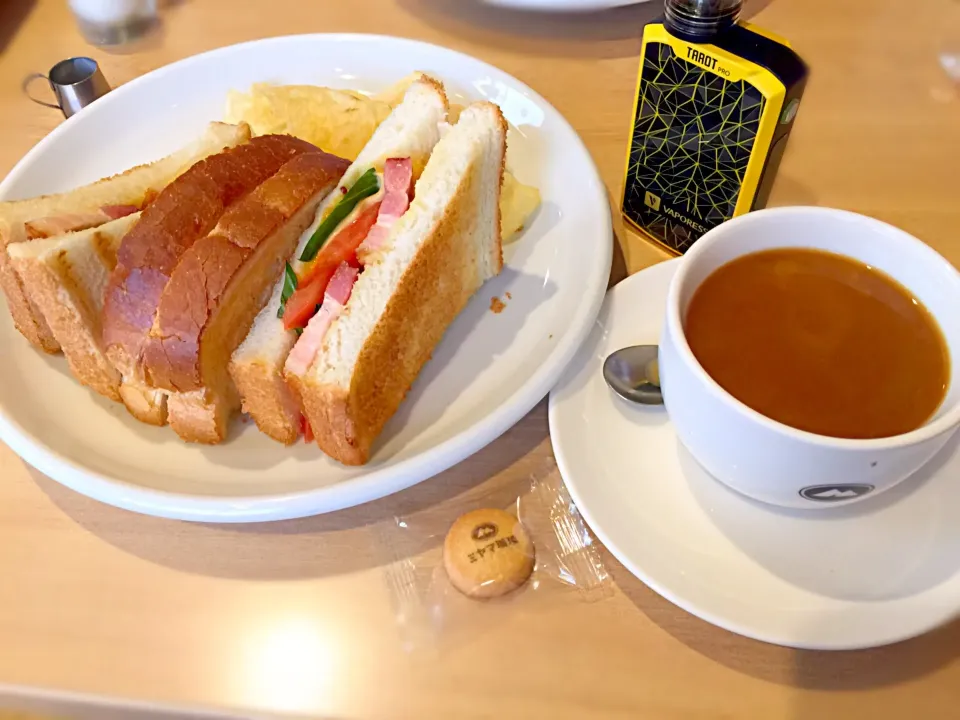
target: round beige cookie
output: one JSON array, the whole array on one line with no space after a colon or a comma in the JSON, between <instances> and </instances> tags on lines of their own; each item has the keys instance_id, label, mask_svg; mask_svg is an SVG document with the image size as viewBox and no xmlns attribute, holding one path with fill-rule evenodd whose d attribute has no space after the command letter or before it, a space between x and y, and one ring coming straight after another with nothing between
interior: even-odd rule
<instances>
[{"instance_id":1,"label":"round beige cookie","mask_svg":"<svg viewBox=\"0 0 960 720\"><path fill-rule=\"evenodd\" d=\"M476 598L489 598L503 595L522 585L530 576L534 567L535 551L533 544L520 522L514 515L500 509L479 509L464 514L453 523L444 541L444 566L453 585L465 595Z\"/></svg>"}]
</instances>

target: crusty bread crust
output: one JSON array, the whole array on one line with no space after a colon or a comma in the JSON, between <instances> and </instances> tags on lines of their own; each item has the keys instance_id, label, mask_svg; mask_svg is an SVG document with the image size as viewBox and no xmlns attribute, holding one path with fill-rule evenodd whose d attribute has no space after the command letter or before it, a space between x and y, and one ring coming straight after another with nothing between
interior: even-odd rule
<instances>
[{"instance_id":1,"label":"crusty bread crust","mask_svg":"<svg viewBox=\"0 0 960 720\"><path fill-rule=\"evenodd\" d=\"M292 216L258 242L241 230L263 227L255 223L238 227L229 222L222 224L226 236L249 239L254 247L246 254L242 266L232 273L223 271L228 279L223 291L219 293L218 278L201 277L196 280L207 286L207 299L218 298L214 306L207 305L207 319L190 365L198 369L202 386L171 394L168 403L168 418L171 426L183 439L192 442L216 443L226 438L228 420L240 405L238 393L228 371L230 356L248 332L254 319L266 303L275 283L283 272L284 261L294 249L301 234L311 224L319 201L336 185L347 162L319 152L299 156L284 167L302 176L297 191L291 187L293 176L277 177L278 183L267 182L260 186L265 191L256 198L248 198L241 205L253 205L268 201L290 213L300 203ZM313 195L303 200L303 190L312 191ZM217 267L230 267L226 261ZM231 226L239 232L231 235ZM190 313L199 318L204 313Z\"/></svg>"},{"instance_id":2,"label":"crusty bread crust","mask_svg":"<svg viewBox=\"0 0 960 720\"><path fill-rule=\"evenodd\" d=\"M67 213L84 213L95 212L105 205L133 205L141 207L148 195L158 192L197 160L221 149L250 139L250 129L245 123L235 126L212 122L204 137L197 142L155 162L136 166L125 171L64 193L46 195L24 200L0 203L0 284L7 298L7 303L17 329L34 345L45 352L54 353L60 351L60 345L43 314L40 301L23 282L10 261L7 250L8 246L28 240L24 223L43 217Z\"/></svg>"},{"instance_id":3,"label":"crusty bread crust","mask_svg":"<svg viewBox=\"0 0 960 720\"><path fill-rule=\"evenodd\" d=\"M502 249L500 231L499 198L506 144L506 124L498 108L491 105L489 109L498 117L500 166L495 211L488 218L481 218L476 200L482 182L483 158L475 157L461 179L451 201L425 238L397 285L376 325L361 349L348 389L339 385L318 381L314 373L301 377L288 374L288 380L301 398L304 410L320 448L339 462L349 465L359 465L367 462L373 442L400 405L448 327L487 278L480 273L476 244L470 240L470 233L482 222L493 222L496 241L491 249L491 269L498 273L502 266Z\"/></svg>"},{"instance_id":4,"label":"crusty bread crust","mask_svg":"<svg viewBox=\"0 0 960 720\"><path fill-rule=\"evenodd\" d=\"M130 414L143 423L158 426L163 426L167 424L167 396L165 392L151 388L141 384L126 382L121 378L119 393L122 401Z\"/></svg>"},{"instance_id":5,"label":"crusty bread crust","mask_svg":"<svg viewBox=\"0 0 960 720\"><path fill-rule=\"evenodd\" d=\"M251 415L260 430L275 440L287 445L293 444L299 436L300 432L299 420L301 416L299 401L291 392L282 374L274 367L256 361L230 364L230 372L236 386L242 397L242 408Z\"/></svg>"},{"instance_id":6,"label":"crusty bread crust","mask_svg":"<svg viewBox=\"0 0 960 720\"><path fill-rule=\"evenodd\" d=\"M83 334L75 333L74 328L89 321L90 317L82 303L74 302L72 297L64 297L57 302L61 287L56 271L45 263L33 262L11 258L20 278L24 284L38 288L42 294L44 304L40 306L41 316L48 319L51 332L55 326L66 335L74 334L75 340L74 353L65 353L74 376L83 384L110 399L119 401L120 397L118 392L120 376L109 363L104 367L97 365L95 361L88 364L86 358L95 356L96 350L87 346Z\"/></svg>"},{"instance_id":7,"label":"crusty bread crust","mask_svg":"<svg viewBox=\"0 0 960 720\"><path fill-rule=\"evenodd\" d=\"M361 465L366 463L369 457L369 448L381 428L374 430L377 416L384 414L384 409L392 403L392 398L385 398L383 403L370 403L368 397L359 397L359 393L331 384L314 384L301 376L288 375L287 379L290 386L301 400L303 411L309 422L318 446L330 457L345 465ZM407 392L405 389L396 403L397 408Z\"/></svg>"},{"instance_id":8,"label":"crusty bread crust","mask_svg":"<svg viewBox=\"0 0 960 720\"><path fill-rule=\"evenodd\" d=\"M53 238L11 245L8 250L12 262L25 286L29 287L52 331L61 344L73 374L81 383L109 399L119 401L120 374L106 358L100 340L100 319L103 285L116 263L116 254L122 238L139 218L137 213L107 223L95 229L66 234Z\"/></svg>"},{"instance_id":9,"label":"crusty bread crust","mask_svg":"<svg viewBox=\"0 0 960 720\"><path fill-rule=\"evenodd\" d=\"M232 386L223 394L218 394L207 388L187 393L171 393L167 399L167 417L170 426L183 441L206 444L217 444L226 439L229 421L240 404Z\"/></svg>"},{"instance_id":10,"label":"crusty bread crust","mask_svg":"<svg viewBox=\"0 0 960 720\"><path fill-rule=\"evenodd\" d=\"M34 304L28 296L22 281L11 263L5 246L0 252L0 285L7 299L7 304L16 328L32 345L45 352L55 354L61 349L44 317L41 309ZM0 230L0 237L9 237L11 233Z\"/></svg>"}]
</instances>

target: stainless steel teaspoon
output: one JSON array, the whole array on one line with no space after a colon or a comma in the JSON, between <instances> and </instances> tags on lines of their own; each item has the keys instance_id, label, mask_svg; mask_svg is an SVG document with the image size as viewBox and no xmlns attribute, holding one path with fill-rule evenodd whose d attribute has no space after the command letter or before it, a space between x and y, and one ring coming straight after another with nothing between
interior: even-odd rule
<instances>
[{"instance_id":1,"label":"stainless steel teaspoon","mask_svg":"<svg viewBox=\"0 0 960 720\"><path fill-rule=\"evenodd\" d=\"M607 357L603 366L603 375L606 382L618 395L631 402L648 405L658 405L663 403L660 385L658 362L658 345L638 345L626 347L616 351Z\"/></svg>"}]
</instances>

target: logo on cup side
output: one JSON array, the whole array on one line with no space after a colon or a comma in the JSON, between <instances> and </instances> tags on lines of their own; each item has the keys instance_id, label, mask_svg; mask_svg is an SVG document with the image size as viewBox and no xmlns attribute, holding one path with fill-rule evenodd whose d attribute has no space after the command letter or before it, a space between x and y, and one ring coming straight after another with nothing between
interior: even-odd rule
<instances>
[{"instance_id":1,"label":"logo on cup side","mask_svg":"<svg viewBox=\"0 0 960 720\"><path fill-rule=\"evenodd\" d=\"M809 486L800 490L800 495L808 500L826 503L844 501L861 497L868 494L874 490L875 486L867 484L842 484L840 485L825 485Z\"/></svg>"}]
</instances>

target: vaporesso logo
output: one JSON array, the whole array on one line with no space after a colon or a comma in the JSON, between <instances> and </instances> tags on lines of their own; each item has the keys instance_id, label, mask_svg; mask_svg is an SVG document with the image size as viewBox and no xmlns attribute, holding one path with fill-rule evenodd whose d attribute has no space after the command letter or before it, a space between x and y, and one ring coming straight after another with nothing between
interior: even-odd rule
<instances>
[{"instance_id":1,"label":"vaporesso logo","mask_svg":"<svg viewBox=\"0 0 960 720\"><path fill-rule=\"evenodd\" d=\"M663 204L661 211L662 213L676 220L702 234L707 232L707 230L703 225Z\"/></svg>"},{"instance_id":2,"label":"vaporesso logo","mask_svg":"<svg viewBox=\"0 0 960 720\"><path fill-rule=\"evenodd\" d=\"M842 484L840 485L821 485L805 487L800 491L800 495L808 500L825 503L845 501L861 497L868 494L874 490L875 486L867 484Z\"/></svg>"},{"instance_id":3,"label":"vaporesso logo","mask_svg":"<svg viewBox=\"0 0 960 720\"><path fill-rule=\"evenodd\" d=\"M644 196L644 204L649 208L655 212L660 212L665 215L676 220L702 234L708 231L702 224L698 223L691 218L682 214L663 203L662 199L657 195L649 191L645 191Z\"/></svg>"}]
</instances>

